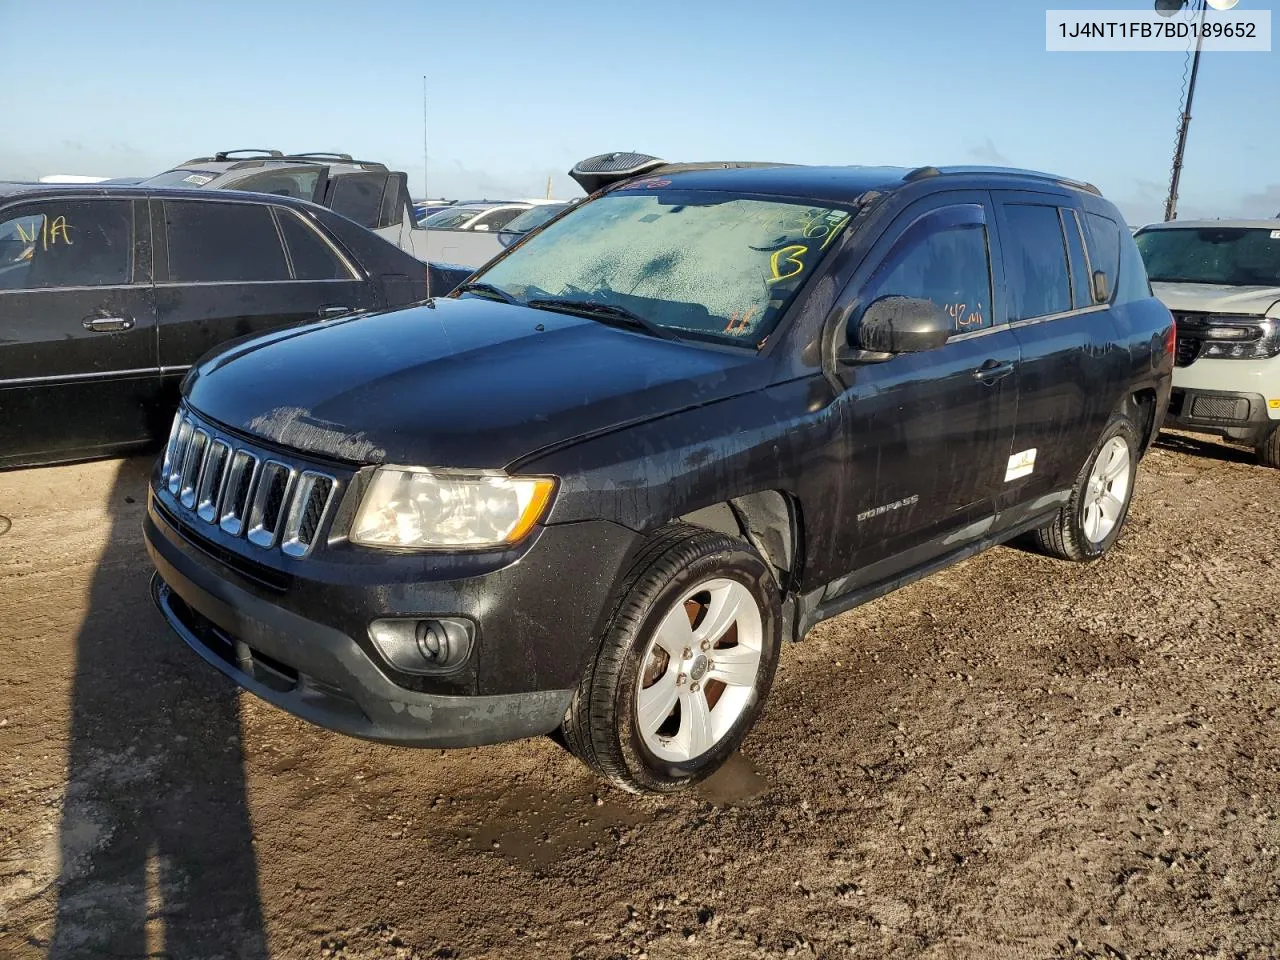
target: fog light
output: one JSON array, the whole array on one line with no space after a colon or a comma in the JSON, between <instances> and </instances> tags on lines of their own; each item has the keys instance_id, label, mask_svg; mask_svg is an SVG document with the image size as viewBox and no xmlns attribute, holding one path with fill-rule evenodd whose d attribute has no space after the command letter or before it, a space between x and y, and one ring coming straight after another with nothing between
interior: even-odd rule
<instances>
[{"instance_id":1,"label":"fog light","mask_svg":"<svg viewBox=\"0 0 1280 960\"><path fill-rule=\"evenodd\" d=\"M380 651L396 669L412 674L441 674L453 672L465 664L470 657L475 631L472 621L462 618L433 618L429 619L382 619L371 622L369 630L371 638Z\"/></svg>"}]
</instances>

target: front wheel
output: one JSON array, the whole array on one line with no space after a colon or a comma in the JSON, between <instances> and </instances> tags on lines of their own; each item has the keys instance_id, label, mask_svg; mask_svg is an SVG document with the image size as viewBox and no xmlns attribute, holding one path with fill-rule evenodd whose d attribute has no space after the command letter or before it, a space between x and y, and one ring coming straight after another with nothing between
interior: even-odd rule
<instances>
[{"instance_id":1,"label":"front wheel","mask_svg":"<svg viewBox=\"0 0 1280 960\"><path fill-rule=\"evenodd\" d=\"M606 632L598 656L582 680L561 730L567 747L601 776L627 791L668 793L679 790L710 775L737 749L757 719L774 677L781 642L780 599L770 568L743 540L684 525L674 525L656 536L640 554L620 589L620 600Z\"/></svg>"},{"instance_id":2,"label":"front wheel","mask_svg":"<svg viewBox=\"0 0 1280 960\"><path fill-rule=\"evenodd\" d=\"M1078 562L1090 562L1103 556L1119 538L1129 511L1135 481L1140 444L1136 427L1126 416L1117 415L1112 418L1078 476L1069 500L1051 523L1035 532L1035 540L1041 551L1049 555Z\"/></svg>"}]
</instances>

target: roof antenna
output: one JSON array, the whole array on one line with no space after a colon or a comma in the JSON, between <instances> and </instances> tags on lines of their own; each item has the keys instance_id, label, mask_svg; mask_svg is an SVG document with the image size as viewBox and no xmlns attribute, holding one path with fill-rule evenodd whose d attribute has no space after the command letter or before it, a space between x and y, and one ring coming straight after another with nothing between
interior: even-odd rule
<instances>
[{"instance_id":1,"label":"roof antenna","mask_svg":"<svg viewBox=\"0 0 1280 960\"><path fill-rule=\"evenodd\" d=\"M430 200L429 185L428 123L427 88L427 78L424 74L422 78L423 88L423 145L424 167L424 202ZM427 224L428 216L423 223L423 246L424 252L429 251L429 228ZM426 287L427 299L431 300L431 284L430 261L424 261L427 267L426 274ZM412 221L414 217L413 203L410 197L410 217ZM411 221L410 229L414 228Z\"/></svg>"}]
</instances>

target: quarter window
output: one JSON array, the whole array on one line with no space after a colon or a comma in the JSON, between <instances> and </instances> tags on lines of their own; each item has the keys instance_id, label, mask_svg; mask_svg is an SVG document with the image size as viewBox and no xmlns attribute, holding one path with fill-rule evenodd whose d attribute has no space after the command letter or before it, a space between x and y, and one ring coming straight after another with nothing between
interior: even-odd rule
<instances>
[{"instance_id":1,"label":"quarter window","mask_svg":"<svg viewBox=\"0 0 1280 960\"><path fill-rule=\"evenodd\" d=\"M1120 226L1110 219L1090 212L1087 216L1089 223L1092 259L1095 269L1104 271L1108 277L1112 290L1116 290L1120 264Z\"/></svg>"},{"instance_id":2,"label":"quarter window","mask_svg":"<svg viewBox=\"0 0 1280 960\"><path fill-rule=\"evenodd\" d=\"M291 258L294 276L297 280L317 280L350 279L349 272L332 250L316 233L313 229L304 223L297 214L287 210L278 210L277 214Z\"/></svg>"},{"instance_id":3,"label":"quarter window","mask_svg":"<svg viewBox=\"0 0 1280 960\"><path fill-rule=\"evenodd\" d=\"M982 206L974 204L946 207L928 214L911 225L864 288L862 300L866 305L886 296L900 296L931 300L952 316L955 331L961 333L985 328L992 324L991 278L987 235Z\"/></svg>"},{"instance_id":4,"label":"quarter window","mask_svg":"<svg viewBox=\"0 0 1280 960\"><path fill-rule=\"evenodd\" d=\"M124 284L130 281L132 254L132 204L123 200L68 200L36 203L0 215L0 289L35 289Z\"/></svg>"},{"instance_id":5,"label":"quarter window","mask_svg":"<svg viewBox=\"0 0 1280 960\"><path fill-rule=\"evenodd\" d=\"M284 252L269 206L226 202L164 201L169 260L170 280L185 282L271 281L290 279Z\"/></svg>"},{"instance_id":6,"label":"quarter window","mask_svg":"<svg viewBox=\"0 0 1280 960\"><path fill-rule=\"evenodd\" d=\"M1007 230L1002 238L1010 297L1010 321L1036 318L1067 312L1072 309L1071 283L1062 227L1057 207L1032 205L1011 204L1004 207Z\"/></svg>"}]
</instances>

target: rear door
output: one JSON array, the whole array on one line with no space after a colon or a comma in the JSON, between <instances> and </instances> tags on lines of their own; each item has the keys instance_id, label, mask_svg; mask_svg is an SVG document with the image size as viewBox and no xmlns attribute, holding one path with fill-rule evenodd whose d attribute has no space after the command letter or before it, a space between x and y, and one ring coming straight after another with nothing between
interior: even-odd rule
<instances>
[{"instance_id":1,"label":"rear door","mask_svg":"<svg viewBox=\"0 0 1280 960\"><path fill-rule=\"evenodd\" d=\"M214 198L153 201L153 221L167 241L158 265L157 294L161 369L171 390L199 357L231 339L342 314L374 305L372 289L351 259L310 216L293 209L262 203Z\"/></svg>"},{"instance_id":2,"label":"rear door","mask_svg":"<svg viewBox=\"0 0 1280 960\"><path fill-rule=\"evenodd\" d=\"M156 409L159 380L149 238L145 201L99 197L70 197L34 200L0 209L0 466L93 456L162 435L165 412Z\"/></svg>"},{"instance_id":3,"label":"rear door","mask_svg":"<svg viewBox=\"0 0 1280 960\"><path fill-rule=\"evenodd\" d=\"M1081 215L1073 195L1003 191L996 193L998 222L1009 293L1009 319L1022 351L1021 396L1014 442L1014 458L1000 500L1012 523L1022 514L1044 509L1046 498L1068 492L1116 405L1115 384L1126 381L1128 358L1108 313L1108 303L1094 303Z\"/></svg>"}]
</instances>

